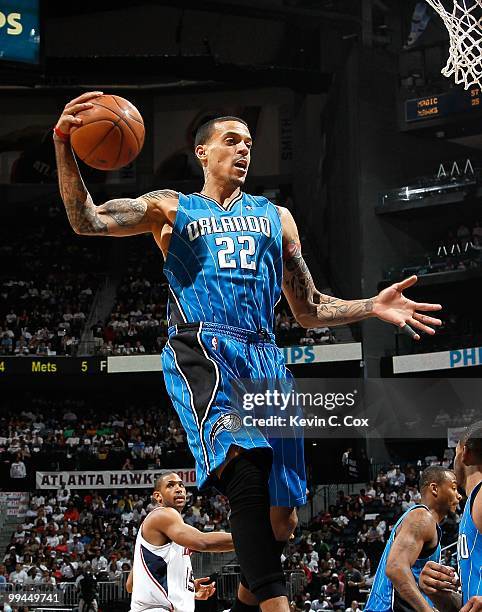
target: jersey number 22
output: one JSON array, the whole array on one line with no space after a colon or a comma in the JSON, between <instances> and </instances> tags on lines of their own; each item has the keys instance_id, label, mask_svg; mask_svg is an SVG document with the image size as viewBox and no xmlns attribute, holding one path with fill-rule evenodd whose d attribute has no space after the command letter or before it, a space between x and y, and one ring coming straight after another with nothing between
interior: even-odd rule
<instances>
[{"instance_id":1,"label":"jersey number 22","mask_svg":"<svg viewBox=\"0 0 482 612\"><path fill-rule=\"evenodd\" d=\"M219 267L223 269L228 268L234 269L238 267L236 259L232 257L236 250L236 245L234 239L229 236L225 236L221 237L216 237L215 242L217 246L224 246L218 252L218 259ZM247 235L243 236L237 236L237 242L244 247L239 250L239 266L244 269L256 270L256 262L251 259L256 250L256 243L254 237Z\"/></svg>"}]
</instances>

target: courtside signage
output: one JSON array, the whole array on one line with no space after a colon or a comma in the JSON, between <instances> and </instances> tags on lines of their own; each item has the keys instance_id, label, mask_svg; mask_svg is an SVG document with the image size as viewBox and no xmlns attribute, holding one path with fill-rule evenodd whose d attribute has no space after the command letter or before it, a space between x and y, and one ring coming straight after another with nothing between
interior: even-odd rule
<instances>
[{"instance_id":1,"label":"courtside signage","mask_svg":"<svg viewBox=\"0 0 482 612\"><path fill-rule=\"evenodd\" d=\"M153 355L140 355L97 357L44 357L30 356L22 357L0 356L0 379L14 375L34 376L41 378L48 378L64 375L101 375L123 373L162 372L160 354ZM361 343L348 343L344 344L283 347L284 357L288 365L362 360L362 354Z\"/></svg>"},{"instance_id":2,"label":"courtside signage","mask_svg":"<svg viewBox=\"0 0 482 612\"><path fill-rule=\"evenodd\" d=\"M287 364L291 365L296 364L304 364L328 362L362 360L362 352L361 343L347 343L345 344L323 345L315 345L303 347L299 346L284 347L282 350Z\"/></svg>"},{"instance_id":3,"label":"courtside signage","mask_svg":"<svg viewBox=\"0 0 482 612\"><path fill-rule=\"evenodd\" d=\"M415 355L397 356L393 357L393 370L394 374L399 374L411 372L437 370L479 366L482 365L482 347L474 347L449 351L429 353Z\"/></svg>"},{"instance_id":4,"label":"courtside signage","mask_svg":"<svg viewBox=\"0 0 482 612\"><path fill-rule=\"evenodd\" d=\"M345 343L347 344L300 346L292 346L282 348L287 365L345 361L362 360L362 352L361 343ZM131 356L113 356L107 358L107 370L108 374L115 373L140 372L152 372L161 371L162 367L159 355L133 355Z\"/></svg>"},{"instance_id":5,"label":"courtside signage","mask_svg":"<svg viewBox=\"0 0 482 612\"><path fill-rule=\"evenodd\" d=\"M163 474L174 472L180 476L187 487L196 486L196 474L194 468L173 469L120 471L92 471L36 472L36 489L56 489L60 488L85 489L138 488L153 488L158 477Z\"/></svg>"}]
</instances>

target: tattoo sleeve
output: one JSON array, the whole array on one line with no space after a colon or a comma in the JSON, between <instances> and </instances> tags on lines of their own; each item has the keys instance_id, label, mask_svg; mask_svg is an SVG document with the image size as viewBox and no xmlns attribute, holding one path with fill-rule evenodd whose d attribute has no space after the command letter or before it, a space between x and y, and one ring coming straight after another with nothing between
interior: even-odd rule
<instances>
[{"instance_id":1,"label":"tattoo sleeve","mask_svg":"<svg viewBox=\"0 0 482 612\"><path fill-rule=\"evenodd\" d=\"M64 143L55 142L55 147L60 191L70 224L76 233L87 235L129 235L131 229L133 234L148 231L150 226L147 222L147 201L159 202L168 198L174 198L179 195L171 190L161 190L150 192L137 199L125 198L111 200L99 206L95 205L82 179L74 156L70 147Z\"/></svg>"},{"instance_id":2,"label":"tattoo sleeve","mask_svg":"<svg viewBox=\"0 0 482 612\"><path fill-rule=\"evenodd\" d=\"M284 272L283 285L288 298L294 309L304 313L299 317L307 327L316 326L322 324L333 326L356 322L368 318L373 309L373 300L352 300L348 301L322 294L316 288L308 268L302 256L300 245L296 240L292 240L285 246L284 261Z\"/></svg>"},{"instance_id":3,"label":"tattoo sleeve","mask_svg":"<svg viewBox=\"0 0 482 612\"><path fill-rule=\"evenodd\" d=\"M147 193L142 196L143 199L153 200L159 202L166 199L171 198L178 198L179 194L180 193L173 190L167 189L158 190Z\"/></svg>"},{"instance_id":4,"label":"tattoo sleeve","mask_svg":"<svg viewBox=\"0 0 482 612\"><path fill-rule=\"evenodd\" d=\"M83 182L74 156L71 148L68 144L55 141L55 148L60 192L67 214L70 223L73 229L78 233L107 234L107 224L101 220L97 214L95 206L90 195Z\"/></svg>"}]
</instances>

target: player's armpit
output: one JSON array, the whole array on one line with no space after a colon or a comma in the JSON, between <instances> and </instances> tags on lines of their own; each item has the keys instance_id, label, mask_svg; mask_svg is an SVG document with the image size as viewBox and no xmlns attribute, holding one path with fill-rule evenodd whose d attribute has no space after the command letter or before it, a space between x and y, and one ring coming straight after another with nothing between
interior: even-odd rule
<instances>
[{"instance_id":1,"label":"player's armpit","mask_svg":"<svg viewBox=\"0 0 482 612\"><path fill-rule=\"evenodd\" d=\"M294 316L299 324L304 327L335 326L355 322L372 316L373 300L344 300L323 294L316 289L313 279L307 265L302 256L301 247L297 226L289 210L278 206L283 232L283 290Z\"/></svg>"}]
</instances>

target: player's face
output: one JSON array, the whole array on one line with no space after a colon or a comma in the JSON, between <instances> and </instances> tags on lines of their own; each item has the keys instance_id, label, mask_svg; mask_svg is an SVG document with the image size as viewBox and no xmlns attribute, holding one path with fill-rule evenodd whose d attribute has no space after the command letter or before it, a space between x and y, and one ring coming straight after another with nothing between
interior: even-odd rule
<instances>
[{"instance_id":1,"label":"player's face","mask_svg":"<svg viewBox=\"0 0 482 612\"><path fill-rule=\"evenodd\" d=\"M154 497L166 507L171 507L181 512L185 505L186 501L186 488L181 478L176 474L170 474L163 479L159 491L154 492ZM160 495L156 495L157 492Z\"/></svg>"},{"instance_id":2,"label":"player's face","mask_svg":"<svg viewBox=\"0 0 482 612\"><path fill-rule=\"evenodd\" d=\"M461 498L461 496L458 491L457 480L455 474L449 473L447 478L439 485L439 489L440 499L448 511L455 512L456 509Z\"/></svg>"},{"instance_id":3,"label":"player's face","mask_svg":"<svg viewBox=\"0 0 482 612\"><path fill-rule=\"evenodd\" d=\"M252 139L248 128L242 123L235 121L227 121L216 124L211 138L204 146L207 163L207 177L239 186L244 184L250 164L250 152L252 144Z\"/></svg>"}]
</instances>

